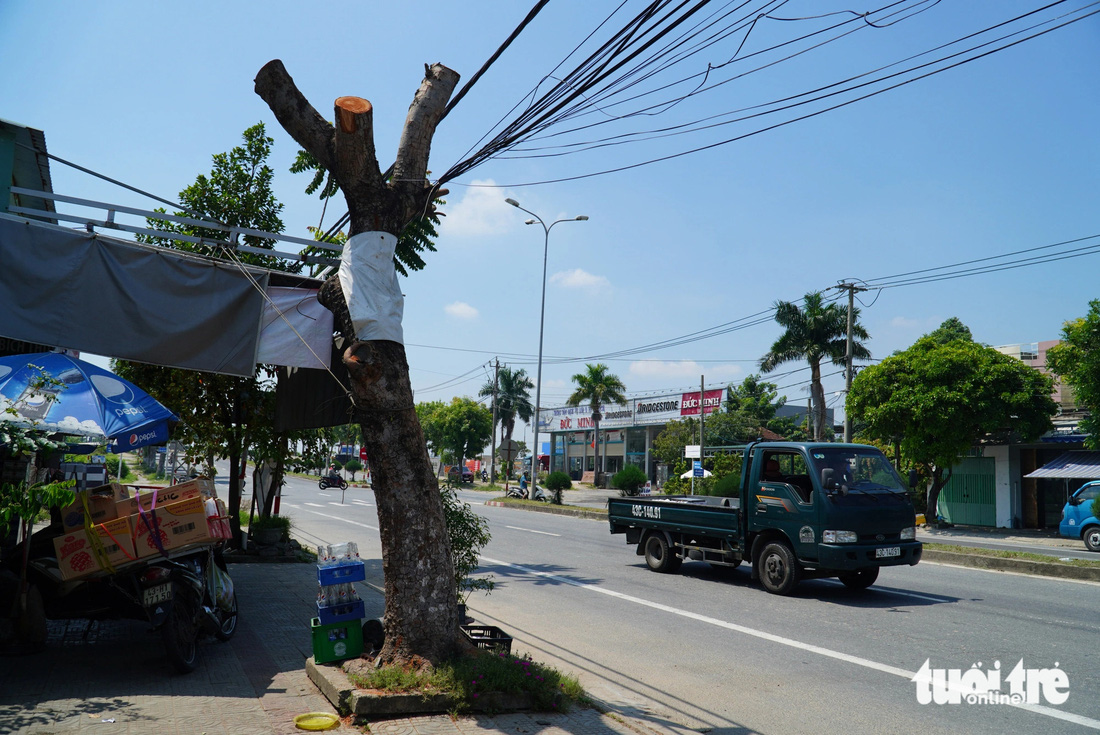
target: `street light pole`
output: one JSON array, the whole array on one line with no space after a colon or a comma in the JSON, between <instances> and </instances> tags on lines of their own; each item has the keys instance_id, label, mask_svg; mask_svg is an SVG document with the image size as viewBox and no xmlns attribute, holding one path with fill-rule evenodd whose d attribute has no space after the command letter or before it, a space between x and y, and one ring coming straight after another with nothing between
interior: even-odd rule
<instances>
[{"instance_id":1,"label":"street light pole","mask_svg":"<svg viewBox=\"0 0 1100 735\"><path fill-rule=\"evenodd\" d=\"M532 469L531 487L533 488L537 477L539 422L539 414L541 399L541 373L542 369L545 308L545 298L548 252L549 233L553 226L561 222L574 221L586 221L590 218L584 214L571 218L565 218L557 220L548 225L536 214L524 208L514 199L506 198L507 203L531 215L534 219L524 221L528 226L537 222L544 228L544 255L540 309L540 318L539 339L536 386L536 399L534 409Z\"/></svg>"}]
</instances>

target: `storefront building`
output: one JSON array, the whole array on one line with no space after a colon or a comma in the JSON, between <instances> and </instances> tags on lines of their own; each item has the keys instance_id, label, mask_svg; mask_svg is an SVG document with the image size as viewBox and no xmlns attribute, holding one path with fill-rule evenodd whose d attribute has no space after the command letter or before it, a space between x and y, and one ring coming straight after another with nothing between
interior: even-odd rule
<instances>
[{"instance_id":1,"label":"storefront building","mask_svg":"<svg viewBox=\"0 0 1100 735\"><path fill-rule=\"evenodd\" d=\"M633 464L641 468L652 482L659 483L666 479L659 474L656 460L651 455L652 443L668 421L700 416L700 391L695 391L634 399L624 404L601 404L599 448L601 470L608 477L620 471L627 464ZM549 408L539 411L539 431L549 433L549 464L551 471L565 471L573 481L593 482L595 474L596 436L589 405L571 407ZM707 414L721 410L724 396L724 388L705 391L701 408Z\"/></svg>"}]
</instances>

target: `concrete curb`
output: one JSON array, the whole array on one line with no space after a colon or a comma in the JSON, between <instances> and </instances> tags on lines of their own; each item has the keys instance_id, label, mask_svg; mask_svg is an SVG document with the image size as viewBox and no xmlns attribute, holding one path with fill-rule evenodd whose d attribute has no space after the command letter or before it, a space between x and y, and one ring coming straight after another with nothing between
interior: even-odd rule
<instances>
[{"instance_id":1,"label":"concrete curb","mask_svg":"<svg viewBox=\"0 0 1100 735\"><path fill-rule=\"evenodd\" d=\"M531 505L521 505L494 500L484 501L483 505L508 508L519 510L569 516L597 520L607 520L607 510L592 510L572 507L558 506L549 504Z\"/></svg>"},{"instance_id":2,"label":"concrete curb","mask_svg":"<svg viewBox=\"0 0 1100 735\"><path fill-rule=\"evenodd\" d=\"M1100 568L1092 567L1080 567L1067 564L1053 563L935 550L925 547L922 556L922 561L939 562L969 567L1002 571L1009 571L1039 576L1100 582Z\"/></svg>"}]
</instances>

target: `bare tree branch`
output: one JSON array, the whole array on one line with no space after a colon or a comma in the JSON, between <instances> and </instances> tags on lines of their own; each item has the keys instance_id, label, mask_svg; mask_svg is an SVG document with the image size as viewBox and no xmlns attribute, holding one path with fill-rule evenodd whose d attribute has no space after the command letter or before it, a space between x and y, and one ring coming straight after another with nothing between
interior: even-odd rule
<instances>
[{"instance_id":1,"label":"bare tree branch","mask_svg":"<svg viewBox=\"0 0 1100 735\"><path fill-rule=\"evenodd\" d=\"M268 105L284 129L327 170L333 170L335 158L333 128L313 107L298 89L280 60L276 59L263 66L256 76L254 90Z\"/></svg>"}]
</instances>

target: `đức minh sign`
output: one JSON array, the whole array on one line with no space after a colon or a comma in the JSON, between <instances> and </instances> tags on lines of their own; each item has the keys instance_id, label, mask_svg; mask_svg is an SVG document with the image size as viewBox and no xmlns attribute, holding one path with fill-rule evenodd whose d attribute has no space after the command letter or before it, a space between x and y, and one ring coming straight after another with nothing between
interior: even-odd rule
<instances>
[{"instance_id":1,"label":"\u0111\u1ee9c minh sign","mask_svg":"<svg viewBox=\"0 0 1100 735\"><path fill-rule=\"evenodd\" d=\"M633 426L664 424L671 420L677 420L690 416L699 416L701 404L706 415L721 410L724 389L706 390L700 402L700 391L689 392L635 399L626 404L601 405L601 429L623 428ZM541 410L539 415L540 431L558 432L583 430L594 428L589 405Z\"/></svg>"}]
</instances>

